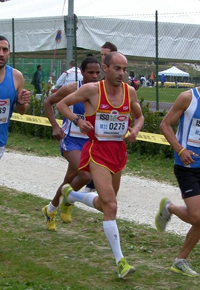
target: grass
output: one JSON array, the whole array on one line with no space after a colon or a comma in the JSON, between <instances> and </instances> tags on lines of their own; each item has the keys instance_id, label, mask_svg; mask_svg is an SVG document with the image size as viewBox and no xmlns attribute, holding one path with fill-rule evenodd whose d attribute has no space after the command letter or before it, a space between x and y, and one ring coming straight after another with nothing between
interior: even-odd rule
<instances>
[{"instance_id":1,"label":"grass","mask_svg":"<svg viewBox=\"0 0 200 290\"><path fill-rule=\"evenodd\" d=\"M169 103L173 103L181 92L186 91L186 89L174 88L162 88L164 89L159 89L159 94L158 98L159 102ZM140 87L138 91L137 92L138 98L139 100L143 99L146 101L151 101L156 102L156 88L154 87L152 88L148 87Z\"/></svg>"},{"instance_id":2,"label":"grass","mask_svg":"<svg viewBox=\"0 0 200 290\"><path fill-rule=\"evenodd\" d=\"M166 88L160 89L159 87L159 101L161 102L168 103L173 103L180 93L186 90L185 88L181 89L182 88ZM156 89L154 86L153 88L147 87L140 87L137 91L138 98L139 100L143 99L147 101L151 101L156 102ZM25 83L24 87L28 90L34 91L34 86L28 83ZM44 86L45 90L47 88L47 84L45 82Z\"/></svg>"},{"instance_id":3,"label":"grass","mask_svg":"<svg viewBox=\"0 0 200 290\"><path fill-rule=\"evenodd\" d=\"M24 88L27 90L34 91L35 88L34 87L32 84L26 82L25 84L24 82Z\"/></svg>"},{"instance_id":4,"label":"grass","mask_svg":"<svg viewBox=\"0 0 200 290\"><path fill-rule=\"evenodd\" d=\"M158 155L158 156L151 157L144 155L139 155L139 157L137 153L133 153L128 155L128 159L126 167L124 171L124 174L135 175L133 176L143 177L148 179L152 179L157 181L167 183L176 186L178 186L175 176L173 171L174 161L173 159L168 158L163 159L162 157Z\"/></svg>"},{"instance_id":5,"label":"grass","mask_svg":"<svg viewBox=\"0 0 200 290\"><path fill-rule=\"evenodd\" d=\"M171 233L159 234L156 230L149 227L122 220L117 221L120 231L122 250L130 264L136 266L136 273L124 280L118 279L116 265L112 254L102 229L102 215L85 211L75 207L73 211L73 219L71 224L64 224L57 216L57 232L50 232L46 230L44 218L41 212L42 207L50 201L45 199L0 186L0 223L1 227L0 238L0 290L7 290L125 290L169 290L173 289L182 290L188 289L199 290L199 278L194 279L173 273L169 269L174 259L182 246L184 238ZM152 160L144 156L129 155L127 167L124 173L151 178L160 181L168 179L169 183L173 183L173 160L160 160L158 156ZM7 150L15 150L42 156L55 156L59 155L58 145L57 141L24 136L11 132L8 139ZM188 260L194 269L200 272L200 262L197 258L200 251L199 243L192 252Z\"/></svg>"},{"instance_id":6,"label":"grass","mask_svg":"<svg viewBox=\"0 0 200 290\"><path fill-rule=\"evenodd\" d=\"M184 238L171 234L160 234L148 227L121 220L117 221L120 230L122 249L129 262L137 268L134 275L124 280L118 279L115 262L102 229L102 215L81 210L77 208L73 208L73 220L71 224L63 224L57 216L57 232L50 232L46 230L44 220L40 209L49 201L24 193L2 187L0 187L0 221L1 225L0 270L0 290L86 290L90 289L95 290L141 290L190 289L199 289L199 278L193 279L170 272L169 268L172 263L172 257L176 257ZM200 250L199 244L192 253L190 259L195 269L200 269L200 262L197 258Z\"/></svg>"},{"instance_id":7,"label":"grass","mask_svg":"<svg viewBox=\"0 0 200 290\"><path fill-rule=\"evenodd\" d=\"M24 135L17 133L11 132L13 133L9 133L8 142L6 148L6 149L10 149L27 153L35 154L39 156L51 156L55 157L59 155L60 155L59 150L59 145L58 141L51 139L40 138L31 136Z\"/></svg>"}]
</instances>

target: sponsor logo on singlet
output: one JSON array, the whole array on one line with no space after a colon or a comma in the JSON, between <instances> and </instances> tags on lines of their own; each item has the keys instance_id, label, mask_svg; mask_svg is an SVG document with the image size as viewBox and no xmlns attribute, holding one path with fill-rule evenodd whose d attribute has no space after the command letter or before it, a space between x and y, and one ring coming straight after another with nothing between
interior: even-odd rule
<instances>
[{"instance_id":1,"label":"sponsor logo on singlet","mask_svg":"<svg viewBox=\"0 0 200 290\"><path fill-rule=\"evenodd\" d=\"M7 102L8 101L0 100L0 106L4 106Z\"/></svg>"},{"instance_id":2,"label":"sponsor logo on singlet","mask_svg":"<svg viewBox=\"0 0 200 290\"><path fill-rule=\"evenodd\" d=\"M109 109L109 105L105 104L101 104L100 107L102 109Z\"/></svg>"},{"instance_id":3,"label":"sponsor logo on singlet","mask_svg":"<svg viewBox=\"0 0 200 290\"><path fill-rule=\"evenodd\" d=\"M127 106L123 106L123 110L128 110L130 108Z\"/></svg>"}]
</instances>

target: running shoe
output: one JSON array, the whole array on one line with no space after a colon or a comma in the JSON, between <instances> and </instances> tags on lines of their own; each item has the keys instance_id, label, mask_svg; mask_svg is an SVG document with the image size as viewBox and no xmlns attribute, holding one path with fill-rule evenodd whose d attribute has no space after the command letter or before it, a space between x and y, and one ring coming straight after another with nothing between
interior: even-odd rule
<instances>
[{"instance_id":1,"label":"running shoe","mask_svg":"<svg viewBox=\"0 0 200 290\"><path fill-rule=\"evenodd\" d=\"M198 277L199 275L195 271L191 269L189 265L185 259L182 259L176 262L171 266L170 270L176 273L178 273L191 277Z\"/></svg>"},{"instance_id":2,"label":"running shoe","mask_svg":"<svg viewBox=\"0 0 200 290\"><path fill-rule=\"evenodd\" d=\"M44 214L46 221L46 226L48 230L56 230L56 226L55 222L57 213L57 211L56 211L49 213L47 209L48 207L48 205L47 205L43 207L42 212Z\"/></svg>"},{"instance_id":3,"label":"running shoe","mask_svg":"<svg viewBox=\"0 0 200 290\"><path fill-rule=\"evenodd\" d=\"M168 210L167 207L171 202L168 198L163 198L160 203L159 210L155 218L155 224L158 231L161 232L165 231L166 226L169 221L170 221L171 217L171 215Z\"/></svg>"},{"instance_id":4,"label":"running shoe","mask_svg":"<svg viewBox=\"0 0 200 290\"><path fill-rule=\"evenodd\" d=\"M71 215L72 209L74 205L73 204L69 204L65 205L63 201L63 196L62 199L60 203L60 216L63 221L63 222L67 223L71 222Z\"/></svg>"},{"instance_id":5,"label":"running shoe","mask_svg":"<svg viewBox=\"0 0 200 290\"><path fill-rule=\"evenodd\" d=\"M129 265L125 258L123 256L123 259L122 257L118 263L118 274L119 278L124 278L128 275L135 272L135 268L134 267Z\"/></svg>"},{"instance_id":6,"label":"running shoe","mask_svg":"<svg viewBox=\"0 0 200 290\"><path fill-rule=\"evenodd\" d=\"M63 186L62 187L61 191L63 196L63 200L62 201L65 206L70 205L72 204L68 201L68 196L71 191L73 191L73 188L69 185L71 184L66 184Z\"/></svg>"}]
</instances>

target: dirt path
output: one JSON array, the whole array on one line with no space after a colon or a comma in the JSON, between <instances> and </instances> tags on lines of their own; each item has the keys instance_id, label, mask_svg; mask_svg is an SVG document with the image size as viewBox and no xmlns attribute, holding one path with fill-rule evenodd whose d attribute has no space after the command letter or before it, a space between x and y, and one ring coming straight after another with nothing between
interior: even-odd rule
<instances>
[{"instance_id":1,"label":"dirt path","mask_svg":"<svg viewBox=\"0 0 200 290\"><path fill-rule=\"evenodd\" d=\"M67 162L61 157L52 158L48 157L39 157L30 155L26 155L13 152L6 151L0 162L0 175L1 185L21 191L29 193L49 199L52 199L65 174L67 166ZM184 204L180 197L180 193L179 188L171 186L167 184L157 182L128 175L123 175L120 188L118 195L118 217L138 223L143 223L155 228L154 224L154 220L159 204L161 198L168 197L175 203L180 204ZM189 229L189 225L185 224L176 217L173 216L171 221L168 226L167 230L181 235L185 235ZM78 204L77 206L87 210L88 207Z\"/></svg>"}]
</instances>

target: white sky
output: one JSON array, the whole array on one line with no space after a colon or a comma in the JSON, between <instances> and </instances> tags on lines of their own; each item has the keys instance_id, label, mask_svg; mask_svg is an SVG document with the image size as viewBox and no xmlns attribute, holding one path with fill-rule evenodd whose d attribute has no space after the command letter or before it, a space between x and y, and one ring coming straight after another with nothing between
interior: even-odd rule
<instances>
[{"instance_id":1,"label":"white sky","mask_svg":"<svg viewBox=\"0 0 200 290\"><path fill-rule=\"evenodd\" d=\"M109 0L74 0L74 13L78 16L124 16L133 15L135 19L154 20L155 12L157 9L160 21L180 22L191 23L200 23L200 0L126 0L119 1ZM0 2L0 19L33 17L56 16L61 16L62 14L64 3L65 3L64 15L68 14L68 0L11 0L4 3ZM149 15L149 19L147 19L147 14ZM141 15L145 13L145 17ZM182 15L180 18L180 12Z\"/></svg>"},{"instance_id":2,"label":"white sky","mask_svg":"<svg viewBox=\"0 0 200 290\"><path fill-rule=\"evenodd\" d=\"M84 16L97 15L122 15L143 14L154 13L156 9L160 12L165 13L186 12L190 11L194 12L198 10L200 13L200 0L139 0L141 1L135 0L125 0L121 1L105 0L96 1L98 0L74 0L74 6L77 11L81 10ZM68 3L68 0L65 2Z\"/></svg>"},{"instance_id":3,"label":"white sky","mask_svg":"<svg viewBox=\"0 0 200 290\"><path fill-rule=\"evenodd\" d=\"M147 13L150 20L154 20L155 16L156 9L163 21L178 22L185 22L200 23L200 0L136 0L124 0L120 1L106 0L74 0L74 10L76 15L83 16L108 16L133 15L135 19L142 19L147 20ZM141 15L145 13L145 18Z\"/></svg>"}]
</instances>

